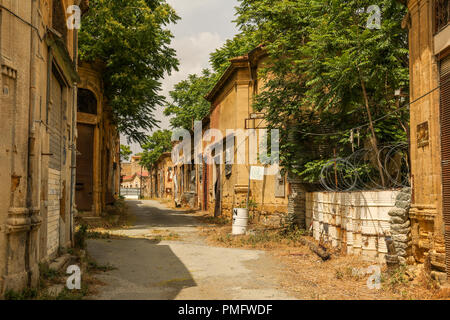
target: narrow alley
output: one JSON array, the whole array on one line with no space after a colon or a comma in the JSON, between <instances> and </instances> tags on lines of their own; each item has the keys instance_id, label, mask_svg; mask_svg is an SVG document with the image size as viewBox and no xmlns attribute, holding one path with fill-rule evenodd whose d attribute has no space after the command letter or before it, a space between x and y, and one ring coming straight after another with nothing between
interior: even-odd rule
<instances>
[{"instance_id":1,"label":"narrow alley","mask_svg":"<svg viewBox=\"0 0 450 320\"><path fill-rule=\"evenodd\" d=\"M201 225L196 218L191 215L169 209L156 201L127 201L130 212L136 216L134 226L113 232L127 239L104 239L88 240L88 253L100 264L113 266L114 270L98 275L98 279L107 285L98 288L98 293L93 299L109 300L122 299L156 300L177 299L189 300L206 299L231 299L235 300L246 299L257 300L278 299L293 299L289 293L284 291L275 278L279 268L270 256L262 251L220 248L207 245L197 229ZM150 235L156 236L164 232L179 236L175 240L167 240L157 241L148 239Z\"/></svg>"}]
</instances>

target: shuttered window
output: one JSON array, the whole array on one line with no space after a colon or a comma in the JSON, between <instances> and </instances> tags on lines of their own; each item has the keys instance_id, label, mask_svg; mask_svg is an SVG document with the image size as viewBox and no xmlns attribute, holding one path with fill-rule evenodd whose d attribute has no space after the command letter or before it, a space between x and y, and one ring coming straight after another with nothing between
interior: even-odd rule
<instances>
[{"instance_id":1,"label":"shuttered window","mask_svg":"<svg viewBox=\"0 0 450 320\"><path fill-rule=\"evenodd\" d=\"M440 82L441 86L440 93L441 130L442 166L443 199L443 215L446 228L445 234L446 250L446 262L448 275L450 276L450 56L448 56L440 62Z\"/></svg>"},{"instance_id":2,"label":"shuttered window","mask_svg":"<svg viewBox=\"0 0 450 320\"><path fill-rule=\"evenodd\" d=\"M49 166L52 169L56 170L61 171L61 158L62 140L61 135L62 113L62 87L56 76L52 73L51 86L51 100L49 114L50 145L50 152L51 154Z\"/></svg>"}]
</instances>

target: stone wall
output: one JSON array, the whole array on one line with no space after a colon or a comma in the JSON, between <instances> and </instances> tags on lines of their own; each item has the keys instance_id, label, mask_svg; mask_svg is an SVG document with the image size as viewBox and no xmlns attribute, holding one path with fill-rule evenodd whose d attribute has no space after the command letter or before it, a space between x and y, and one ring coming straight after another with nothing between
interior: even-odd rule
<instances>
[{"instance_id":1,"label":"stone wall","mask_svg":"<svg viewBox=\"0 0 450 320\"><path fill-rule=\"evenodd\" d=\"M325 242L334 247L341 248L346 254L360 255L367 260L381 262L385 261L385 257L388 253L387 241L390 237L391 227L389 214L398 202L397 197L402 193L397 190L373 191L335 192L320 192L306 193L306 226L312 226L313 235L316 240Z\"/></svg>"}]
</instances>

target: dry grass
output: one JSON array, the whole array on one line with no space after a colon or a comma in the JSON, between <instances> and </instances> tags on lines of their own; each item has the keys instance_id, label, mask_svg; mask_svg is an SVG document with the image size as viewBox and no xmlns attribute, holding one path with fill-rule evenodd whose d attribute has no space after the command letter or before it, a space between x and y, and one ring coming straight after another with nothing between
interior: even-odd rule
<instances>
[{"instance_id":1,"label":"dry grass","mask_svg":"<svg viewBox=\"0 0 450 320\"><path fill-rule=\"evenodd\" d=\"M421 266L403 268L388 272L387 267L382 268L381 281L381 289L369 289L367 282L372 273L368 274L368 267L374 264L363 260L361 257L345 255L337 250L329 250L332 254L331 259L325 262L308 248L300 243L299 238L307 238L310 242L315 240L305 236L301 231L287 232L281 229L271 229L255 228L250 234L238 237L230 235L231 227L222 223L214 224L214 218L202 218L211 225L201 228L201 232L210 244L219 246L266 250L281 264L282 270L278 276L282 287L291 292L300 299L355 300L428 299L450 299L450 291L439 290L437 285L427 274Z\"/></svg>"},{"instance_id":2,"label":"dry grass","mask_svg":"<svg viewBox=\"0 0 450 320\"><path fill-rule=\"evenodd\" d=\"M79 214L75 219L76 225L85 225L88 229L92 229L99 228L108 229L129 228L134 224L135 218L133 215L129 214L128 207L126 204L125 200L120 199L115 202L113 206L109 206L107 210L99 217L91 217L83 213L79 213Z\"/></svg>"},{"instance_id":3,"label":"dry grass","mask_svg":"<svg viewBox=\"0 0 450 320\"><path fill-rule=\"evenodd\" d=\"M81 289L77 290L70 290L66 288L66 282L69 276L62 270L58 271L50 269L46 263L39 266L40 272L40 280L37 288L29 289L19 292L8 291L4 298L8 300L79 300L89 298L89 296L96 294L99 286L106 285L95 277L95 274L112 270L113 266L102 266L97 264L89 257L85 254L83 250L71 249L71 254L77 257L75 264L79 266L81 270Z\"/></svg>"},{"instance_id":4,"label":"dry grass","mask_svg":"<svg viewBox=\"0 0 450 320\"><path fill-rule=\"evenodd\" d=\"M180 239L180 236L176 233L172 231L168 230L155 229L153 230L148 230L149 234L140 235L136 235L136 236L128 234L123 230L112 230L101 228L94 228L88 230L86 236L87 239L107 239L114 240L137 239L144 239L151 240L156 242L167 241L176 241Z\"/></svg>"}]
</instances>

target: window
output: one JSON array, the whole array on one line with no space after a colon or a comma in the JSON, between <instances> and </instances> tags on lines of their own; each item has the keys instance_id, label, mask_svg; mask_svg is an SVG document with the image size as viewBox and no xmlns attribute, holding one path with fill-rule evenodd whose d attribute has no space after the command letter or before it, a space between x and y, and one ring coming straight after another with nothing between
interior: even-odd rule
<instances>
[{"instance_id":1,"label":"window","mask_svg":"<svg viewBox=\"0 0 450 320\"><path fill-rule=\"evenodd\" d=\"M96 115L97 113L97 100L93 92L87 89L80 89L82 88L78 89L78 112L86 113Z\"/></svg>"},{"instance_id":2,"label":"window","mask_svg":"<svg viewBox=\"0 0 450 320\"><path fill-rule=\"evenodd\" d=\"M66 22L66 18L65 11L66 11L61 0L53 0L52 22L52 28L61 34L62 36L63 41L67 44L67 31L68 33Z\"/></svg>"},{"instance_id":3,"label":"window","mask_svg":"<svg viewBox=\"0 0 450 320\"><path fill-rule=\"evenodd\" d=\"M443 29L447 26L449 22L450 12L450 0L435 0L435 32L437 33Z\"/></svg>"}]
</instances>

